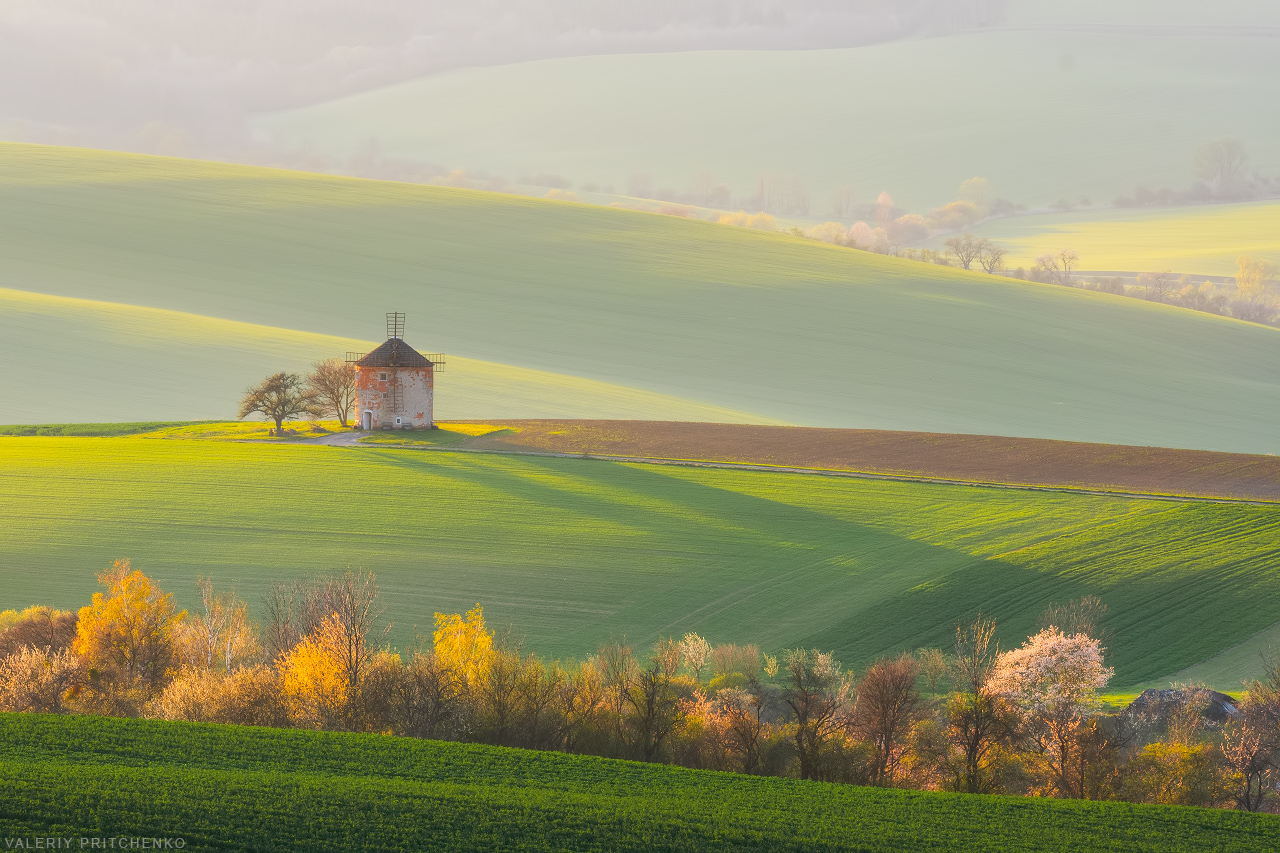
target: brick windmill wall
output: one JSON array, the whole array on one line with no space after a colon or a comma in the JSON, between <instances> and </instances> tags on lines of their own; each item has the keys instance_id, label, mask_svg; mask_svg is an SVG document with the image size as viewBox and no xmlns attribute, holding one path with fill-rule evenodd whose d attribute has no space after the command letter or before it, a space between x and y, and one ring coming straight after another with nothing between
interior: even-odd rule
<instances>
[{"instance_id":1,"label":"brick windmill wall","mask_svg":"<svg viewBox=\"0 0 1280 853\"><path fill-rule=\"evenodd\" d=\"M434 373L444 360L437 354L427 357L417 352L400 337L403 327L403 314L388 314L388 340L370 353L360 356L349 354L348 360L353 362L357 370L357 401L356 424L359 429L398 429L433 428Z\"/></svg>"}]
</instances>

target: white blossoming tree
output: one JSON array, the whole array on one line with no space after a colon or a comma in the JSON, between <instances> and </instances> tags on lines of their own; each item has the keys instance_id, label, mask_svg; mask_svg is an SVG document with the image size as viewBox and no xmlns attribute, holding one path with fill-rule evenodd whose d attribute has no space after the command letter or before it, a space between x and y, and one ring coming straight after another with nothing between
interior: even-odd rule
<instances>
[{"instance_id":1,"label":"white blossoming tree","mask_svg":"<svg viewBox=\"0 0 1280 853\"><path fill-rule=\"evenodd\" d=\"M712 647L710 643L696 633L690 632L685 635L678 645L680 657L693 675L696 680L700 680L701 672L710 658L712 651Z\"/></svg>"},{"instance_id":2,"label":"white blossoming tree","mask_svg":"<svg viewBox=\"0 0 1280 853\"><path fill-rule=\"evenodd\" d=\"M1114 671L1103 664L1103 649L1099 641L1081 633L1066 636L1056 626L1050 626L1027 640L1020 648L1001 654L997 660L992 688L1006 696L1022 713L1028 732L1037 744L1060 796L1079 796L1072 781L1079 750L1077 734L1082 724L1100 708L1099 691L1105 687Z\"/></svg>"}]
</instances>

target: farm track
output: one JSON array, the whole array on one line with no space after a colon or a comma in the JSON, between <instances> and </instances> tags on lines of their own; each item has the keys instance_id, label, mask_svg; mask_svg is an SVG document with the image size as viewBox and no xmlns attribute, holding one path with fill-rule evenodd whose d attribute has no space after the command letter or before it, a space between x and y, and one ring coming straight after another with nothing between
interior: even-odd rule
<instances>
[{"instance_id":1,"label":"farm track","mask_svg":"<svg viewBox=\"0 0 1280 853\"><path fill-rule=\"evenodd\" d=\"M333 437L298 442L343 447L375 447L382 449L555 458L563 458L628 463L810 475L844 478L977 487L994 489L1065 493L1106 497L1114 497L1187 503L1210 503L1273 506L1280 501L1173 495L1145 492L1129 492L1047 485L1043 486L850 471L699 460L669 459L656 457L603 455L599 454L500 449L479 447L415 445L361 445L357 439L337 440Z\"/></svg>"},{"instance_id":2,"label":"farm track","mask_svg":"<svg viewBox=\"0 0 1280 853\"><path fill-rule=\"evenodd\" d=\"M988 436L840 429L632 421L492 421L515 431L473 438L452 445L378 445L390 447L591 459L618 462L715 468L867 479L1164 500L1269 505L1280 503L1280 457ZM318 443L359 446L356 434L319 438Z\"/></svg>"},{"instance_id":3,"label":"farm track","mask_svg":"<svg viewBox=\"0 0 1280 853\"><path fill-rule=\"evenodd\" d=\"M549 457L632 463L814 475L821 476L963 486L1045 492L1063 492L1099 496L1136 498L1177 502L1242 504L1269 506L1280 502L1275 501L1167 495L1139 492L1124 492L1077 488L1066 486L1041 486L921 477L860 472L694 460L665 459L652 457L615 456L528 451L512 451L481 448L424 446L417 449L445 452L462 452L504 455Z\"/></svg>"}]
</instances>

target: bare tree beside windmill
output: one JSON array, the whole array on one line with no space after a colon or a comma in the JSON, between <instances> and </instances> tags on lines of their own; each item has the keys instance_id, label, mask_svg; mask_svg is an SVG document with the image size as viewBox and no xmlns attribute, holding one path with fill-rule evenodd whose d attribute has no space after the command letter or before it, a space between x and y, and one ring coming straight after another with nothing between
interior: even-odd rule
<instances>
[{"instance_id":1,"label":"bare tree beside windmill","mask_svg":"<svg viewBox=\"0 0 1280 853\"><path fill-rule=\"evenodd\" d=\"M239 406L238 418L243 419L252 414L261 414L275 423L274 435L281 436L283 421L303 416L311 416L318 413L315 397L303 378L297 373L278 372L268 377L256 386L248 389Z\"/></svg>"},{"instance_id":2,"label":"bare tree beside windmill","mask_svg":"<svg viewBox=\"0 0 1280 853\"><path fill-rule=\"evenodd\" d=\"M354 364L338 358L331 358L314 363L312 371L307 378L308 385L323 415L336 417L343 428L347 427L352 410L357 401L358 371Z\"/></svg>"}]
</instances>

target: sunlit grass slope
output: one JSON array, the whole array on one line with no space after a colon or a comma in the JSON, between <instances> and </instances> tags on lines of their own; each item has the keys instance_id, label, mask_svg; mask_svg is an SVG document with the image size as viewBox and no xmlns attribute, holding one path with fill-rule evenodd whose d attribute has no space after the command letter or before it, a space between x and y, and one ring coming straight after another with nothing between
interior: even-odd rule
<instances>
[{"instance_id":1,"label":"sunlit grass slope","mask_svg":"<svg viewBox=\"0 0 1280 853\"><path fill-rule=\"evenodd\" d=\"M358 566L377 572L400 646L431 627L435 611L458 612L480 601L490 620L543 654L583 656L612 635L641 644L694 629L716 642L758 642L768 651L799 645L835 649L848 664L864 664L877 655L952 641L955 622L980 612L999 618L1006 643L1025 637L1046 605L1091 593L1107 601L1118 687L1161 678L1196 664L1280 619L1280 507L1147 500L558 459L385 449L227 443L136 438L0 438L0 541L3 545L0 599L9 608L40 602L70 608L88 601L97 569L126 556L193 605L197 576L210 576L256 603L266 584L306 572Z\"/></svg>"},{"instance_id":2,"label":"sunlit grass slope","mask_svg":"<svg viewBox=\"0 0 1280 853\"><path fill-rule=\"evenodd\" d=\"M8 423L40 423L55 419L215 418L233 416L244 388L276 369L306 371L314 361L372 349L377 343L196 315L189 313L0 288L0 353L5 369L0 384L7 398L1 418ZM449 355L437 386L435 416L523 417L534 411L546 416L649 418L726 422L765 422L760 416L606 382Z\"/></svg>"},{"instance_id":3,"label":"sunlit grass slope","mask_svg":"<svg viewBox=\"0 0 1280 853\"><path fill-rule=\"evenodd\" d=\"M1168 307L918 264L794 238L660 216L467 191L355 180L170 159L34 146L1 145L0 161L0 286L7 287L0 352L8 369L0 380L6 403L32 423L226 417L242 389L268 372L380 338L385 310L408 312L407 340L419 349L556 374L519 374L452 361L440 381L441 418L571 414L540 401L559 395L572 398L577 416L776 420L802 424L1010 435L1277 453L1280 379L1271 367L1280 357L1280 331ZM577 382L581 378L667 396L651 398ZM139 313L121 306L144 306L214 319ZM32 293L112 303L104 305L41 300ZM592 409L587 403L616 393L626 400ZM469 390L494 405L462 405Z\"/></svg>"},{"instance_id":4,"label":"sunlit grass slope","mask_svg":"<svg viewBox=\"0 0 1280 853\"><path fill-rule=\"evenodd\" d=\"M367 735L105 718L7 714L0 716L0 793L4 798L0 829L10 837L181 837L186 850L269 850L290 851L407 850L778 851L962 850L984 853L1135 851L1169 853L1214 850L1237 852L1272 850L1280 840L1280 818L1217 810L889 790L695 770L558 753Z\"/></svg>"},{"instance_id":5,"label":"sunlit grass slope","mask_svg":"<svg viewBox=\"0 0 1280 853\"><path fill-rule=\"evenodd\" d=\"M1235 276L1238 255L1248 254L1280 264L1280 203L1273 201L1238 204L1111 210L1093 210L996 219L973 228L973 233L990 238L1010 251L1009 265L1032 267L1037 256L1067 247L1076 249L1083 269L1144 272L1165 270L1204 275ZM940 246L943 237L932 242Z\"/></svg>"},{"instance_id":6,"label":"sunlit grass slope","mask_svg":"<svg viewBox=\"0 0 1280 853\"><path fill-rule=\"evenodd\" d=\"M1262 174L1280 172L1280 114L1268 108L1280 70L1275 44L1247 24L1259 16L1236 16L1235 28L1089 27L1052 19L1012 21L1006 29L835 50L702 52L581 57L453 71L260 119L257 126L279 142L345 157L367 149L372 139L382 154L507 175L558 173L575 180L612 183L623 191L632 172L650 172L661 186L682 189L702 170L731 185L737 195L750 195L762 173L792 173L816 193L814 215L824 214L832 188L851 184L867 202L886 189L900 203L919 211L951 201L960 182L977 174L991 179L996 195L1033 206L1084 195L1103 202L1133 191L1135 185L1185 187L1192 181L1192 155L1199 146L1223 136L1242 137ZM1162 23L1171 18L1149 4L1148 21ZM1060 3L1069 18L1074 4Z\"/></svg>"}]
</instances>

